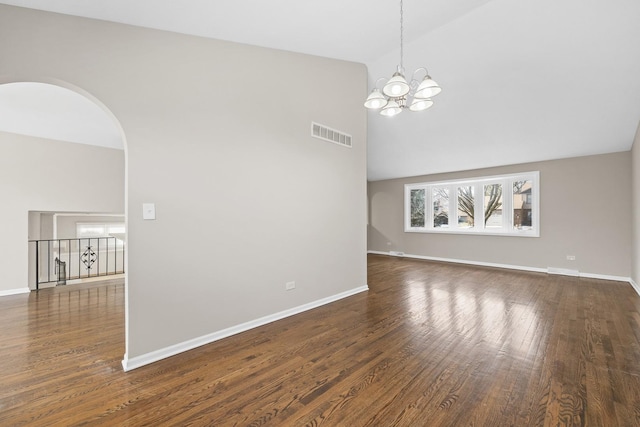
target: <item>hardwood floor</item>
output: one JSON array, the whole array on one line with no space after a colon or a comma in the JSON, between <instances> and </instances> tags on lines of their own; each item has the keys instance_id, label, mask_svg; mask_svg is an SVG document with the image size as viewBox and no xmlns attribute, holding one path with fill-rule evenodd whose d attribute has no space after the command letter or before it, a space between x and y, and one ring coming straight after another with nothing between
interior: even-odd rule
<instances>
[{"instance_id":1,"label":"hardwood floor","mask_svg":"<svg viewBox=\"0 0 640 427\"><path fill-rule=\"evenodd\" d=\"M122 284L59 287L34 293L0 298L0 426L81 425L348 426L640 426L640 297L625 283L447 264L369 255L369 291L323 307L261 327L124 374L120 364L124 351L124 288Z\"/></svg>"}]
</instances>

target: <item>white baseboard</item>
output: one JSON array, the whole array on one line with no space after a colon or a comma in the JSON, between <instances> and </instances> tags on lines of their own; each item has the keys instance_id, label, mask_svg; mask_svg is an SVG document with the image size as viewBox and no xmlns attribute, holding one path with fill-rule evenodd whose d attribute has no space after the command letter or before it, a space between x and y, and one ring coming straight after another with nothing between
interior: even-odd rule
<instances>
[{"instance_id":1,"label":"white baseboard","mask_svg":"<svg viewBox=\"0 0 640 427\"><path fill-rule=\"evenodd\" d=\"M587 278L600 279L605 280L614 281L629 282L630 284L631 279L632 278L620 276L606 275L591 273L580 273L578 277Z\"/></svg>"},{"instance_id":2,"label":"white baseboard","mask_svg":"<svg viewBox=\"0 0 640 427\"><path fill-rule=\"evenodd\" d=\"M125 353L122 363L124 371L129 371L160 360L219 340L260 326L316 308L368 290L366 285L299 306L250 321L219 331L196 338L135 357L129 358Z\"/></svg>"},{"instance_id":3,"label":"white baseboard","mask_svg":"<svg viewBox=\"0 0 640 427\"><path fill-rule=\"evenodd\" d=\"M483 262L455 259L434 257L415 255L403 253L402 257L435 261L447 262L472 265L500 268L543 273L552 274L573 276L577 277L590 278L614 281L629 282L632 280L628 277L605 275L593 273L585 273L574 270L563 269L548 267L550 268L543 268L504 264ZM389 252L373 251L368 251L368 253L382 255L395 256ZM635 290L640 290L640 287Z\"/></svg>"},{"instance_id":4,"label":"white baseboard","mask_svg":"<svg viewBox=\"0 0 640 427\"><path fill-rule=\"evenodd\" d=\"M631 278L630 277L629 282L634 289L639 296L640 294L640 286Z\"/></svg>"},{"instance_id":5,"label":"white baseboard","mask_svg":"<svg viewBox=\"0 0 640 427\"><path fill-rule=\"evenodd\" d=\"M388 256L392 256L390 252L378 251L368 250L367 253L369 254L384 255Z\"/></svg>"},{"instance_id":6,"label":"white baseboard","mask_svg":"<svg viewBox=\"0 0 640 427\"><path fill-rule=\"evenodd\" d=\"M446 258L426 256L416 255L404 253L401 257L408 258L419 259L433 261L446 262L480 266L501 268L535 272L541 272L546 273L548 269L504 264L475 261ZM394 256L394 255L388 252L374 251L368 251L368 253L381 255Z\"/></svg>"},{"instance_id":7,"label":"white baseboard","mask_svg":"<svg viewBox=\"0 0 640 427\"><path fill-rule=\"evenodd\" d=\"M6 290L0 290L0 297L5 296L15 295L22 294L30 293L30 289L27 287L23 288L14 289Z\"/></svg>"}]
</instances>

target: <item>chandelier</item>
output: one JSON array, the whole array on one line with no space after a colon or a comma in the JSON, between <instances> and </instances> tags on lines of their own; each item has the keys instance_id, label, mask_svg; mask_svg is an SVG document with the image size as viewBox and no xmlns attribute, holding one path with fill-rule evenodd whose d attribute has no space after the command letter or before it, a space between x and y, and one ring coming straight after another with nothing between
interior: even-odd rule
<instances>
[{"instance_id":1,"label":"chandelier","mask_svg":"<svg viewBox=\"0 0 640 427\"><path fill-rule=\"evenodd\" d=\"M372 110L376 110L380 109L380 114L387 117L392 117L400 113L406 108L414 112L425 110L433 105L432 97L440 93L441 87L430 77L426 68L422 67L414 71L409 82L405 79L403 63L403 1L400 0L400 63L391 78L386 81L382 88L382 93L378 88L378 83L385 80L385 78L381 78L377 80L374 88L364 103L365 107ZM421 80L416 78L422 74L423 71L425 75Z\"/></svg>"}]
</instances>

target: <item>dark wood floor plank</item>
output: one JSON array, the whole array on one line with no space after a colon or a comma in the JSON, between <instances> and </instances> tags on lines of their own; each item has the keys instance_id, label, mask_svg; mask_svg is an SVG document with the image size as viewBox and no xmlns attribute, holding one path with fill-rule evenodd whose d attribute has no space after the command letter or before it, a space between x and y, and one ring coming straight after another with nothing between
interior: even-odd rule
<instances>
[{"instance_id":1,"label":"dark wood floor plank","mask_svg":"<svg viewBox=\"0 0 640 427\"><path fill-rule=\"evenodd\" d=\"M124 352L124 285L120 282L59 287L34 293L0 298L0 425L131 426L423 426L540 426L545 425L640 426L640 297L625 283L369 255L369 291L125 373L119 364Z\"/></svg>"}]
</instances>

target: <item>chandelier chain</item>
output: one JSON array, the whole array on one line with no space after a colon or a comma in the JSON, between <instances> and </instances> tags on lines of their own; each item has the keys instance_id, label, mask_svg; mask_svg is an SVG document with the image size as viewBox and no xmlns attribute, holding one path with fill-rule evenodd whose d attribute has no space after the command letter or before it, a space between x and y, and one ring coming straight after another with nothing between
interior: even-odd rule
<instances>
[{"instance_id":1,"label":"chandelier chain","mask_svg":"<svg viewBox=\"0 0 640 427\"><path fill-rule=\"evenodd\" d=\"M403 60L403 0L400 0L400 68L402 73L404 73Z\"/></svg>"}]
</instances>

